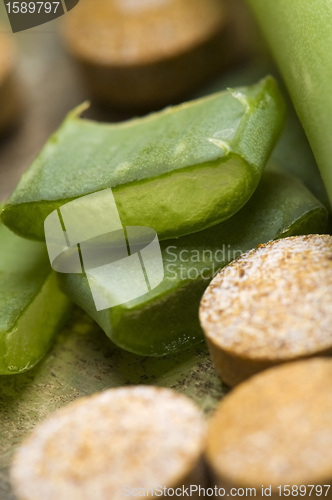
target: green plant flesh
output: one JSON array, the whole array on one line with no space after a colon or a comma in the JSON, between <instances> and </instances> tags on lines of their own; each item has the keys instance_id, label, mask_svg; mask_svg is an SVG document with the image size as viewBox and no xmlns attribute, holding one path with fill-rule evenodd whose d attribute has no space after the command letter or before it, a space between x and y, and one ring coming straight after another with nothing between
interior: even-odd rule
<instances>
[{"instance_id":1,"label":"green plant flesh","mask_svg":"<svg viewBox=\"0 0 332 500\"><path fill-rule=\"evenodd\" d=\"M68 313L71 301L58 289L55 273L51 270L45 244L27 241L18 237L0 223L0 370L0 375L19 373L33 367L45 354L51 345L58 329L63 323Z\"/></svg>"},{"instance_id":2,"label":"green plant flesh","mask_svg":"<svg viewBox=\"0 0 332 500\"><path fill-rule=\"evenodd\" d=\"M165 278L159 286L140 298L119 306L97 312L92 297L86 277L81 274L58 274L62 289L80 306L96 320L113 342L125 349L138 354L152 356L161 356L170 352L185 349L191 345L199 342L203 339L198 319L198 307L202 294L215 273L237 256L260 243L286 236L327 231L328 212L299 181L288 174L273 170L265 173L259 186L250 201L232 218L212 228L177 239L162 242L162 251L165 273Z\"/></svg>"},{"instance_id":3,"label":"green plant flesh","mask_svg":"<svg viewBox=\"0 0 332 500\"><path fill-rule=\"evenodd\" d=\"M306 133L320 169L331 202L332 200L332 166L331 162L332 154L332 95L331 91L332 71L331 51L332 43L331 21L332 15L332 4L330 0L248 0L274 55Z\"/></svg>"},{"instance_id":4,"label":"green plant flesh","mask_svg":"<svg viewBox=\"0 0 332 500\"><path fill-rule=\"evenodd\" d=\"M174 107L141 119L113 125L101 124L79 118L79 109L70 114L61 127L50 139L38 157L21 180L2 212L1 219L13 232L31 239L44 240L44 220L55 209L76 198L108 188L112 188L123 225L150 227L157 231L160 240L192 233L210 227L234 215L249 199L258 185L263 169L283 127L285 111L284 102L275 80L270 76L255 85L220 93Z\"/></svg>"},{"instance_id":5,"label":"green plant flesh","mask_svg":"<svg viewBox=\"0 0 332 500\"><path fill-rule=\"evenodd\" d=\"M218 92L227 87L234 87L246 85L250 85L262 78L267 74L272 74L277 81L280 89L284 96L287 108L287 115L285 128L277 144L272 153L271 158L277 165L282 165L282 169L298 177L313 194L320 201L329 209L331 208L328 196L318 167L302 126L298 118L287 91L284 87L281 77L279 73L274 65L260 64L251 64L242 69L230 71L215 79L213 82L201 89L197 97L201 97L213 93Z\"/></svg>"}]
</instances>

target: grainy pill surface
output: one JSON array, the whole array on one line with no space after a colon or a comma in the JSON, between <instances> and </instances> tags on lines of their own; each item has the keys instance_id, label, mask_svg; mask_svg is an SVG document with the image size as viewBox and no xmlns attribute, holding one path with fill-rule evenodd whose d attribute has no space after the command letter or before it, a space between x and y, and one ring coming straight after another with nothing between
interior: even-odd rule
<instances>
[{"instance_id":1,"label":"grainy pill surface","mask_svg":"<svg viewBox=\"0 0 332 500\"><path fill-rule=\"evenodd\" d=\"M262 245L242 256L221 271L210 284L202 299L200 309L200 319L216 369L223 381L232 386L265 368L279 363L309 356L332 353L332 237L328 235L309 235L288 238Z\"/></svg>"},{"instance_id":2,"label":"grainy pill surface","mask_svg":"<svg viewBox=\"0 0 332 500\"><path fill-rule=\"evenodd\" d=\"M200 484L201 458L205 442L205 422L200 410L187 398L171 390L145 386L138 386L110 390L87 398L81 399L58 411L38 426L18 450L12 469L12 481L19 500L118 500L124 497L124 486L146 490L161 485L169 488L179 487L184 484Z\"/></svg>"},{"instance_id":3,"label":"grainy pill surface","mask_svg":"<svg viewBox=\"0 0 332 500\"><path fill-rule=\"evenodd\" d=\"M332 483L332 360L328 358L315 358L291 363L276 367L259 374L235 388L219 405L209 424L206 453L207 459L215 474L216 483L222 487L229 488L233 487L256 488L256 497L261 497L261 488L271 486L272 498L285 498L287 494L279 496L278 486L289 485L291 492L293 485L298 486L298 493L291 494L290 498L294 497L319 498L316 488L309 497L309 485L323 485L321 496L332 498L327 486ZM302 495L299 489L300 485L306 485L306 492L302 486Z\"/></svg>"},{"instance_id":4,"label":"grainy pill surface","mask_svg":"<svg viewBox=\"0 0 332 500\"><path fill-rule=\"evenodd\" d=\"M196 88L203 82L219 71L232 56L232 50L227 35L228 14L223 0L145 0L84 0L73 10L65 21L63 33L68 50L79 63L92 95L98 100L120 107L130 108L135 107L148 108L173 103L180 99L189 91Z\"/></svg>"}]
</instances>

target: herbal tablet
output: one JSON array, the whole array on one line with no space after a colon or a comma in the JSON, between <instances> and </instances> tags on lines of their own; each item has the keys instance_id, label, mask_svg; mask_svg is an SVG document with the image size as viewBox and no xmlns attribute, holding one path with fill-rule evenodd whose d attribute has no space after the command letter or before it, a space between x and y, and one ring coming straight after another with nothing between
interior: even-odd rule
<instances>
[{"instance_id":1,"label":"herbal tablet","mask_svg":"<svg viewBox=\"0 0 332 500\"><path fill-rule=\"evenodd\" d=\"M255 376L237 387L221 401L209 424L206 455L215 477L218 487L225 489L225 497L230 496L230 488L237 488L238 496L283 498L287 496L294 497L316 498L320 496L330 498L330 487L332 479L332 360L325 358L315 358L291 363L270 369Z\"/></svg>"},{"instance_id":2,"label":"herbal tablet","mask_svg":"<svg viewBox=\"0 0 332 500\"><path fill-rule=\"evenodd\" d=\"M87 0L72 11L66 20L63 33L68 50L79 64L90 91L95 99L116 107L149 109L169 104L173 104L214 75L232 59L234 50L229 39L227 5L221 0L143 0Z\"/></svg>"},{"instance_id":3,"label":"herbal tablet","mask_svg":"<svg viewBox=\"0 0 332 500\"><path fill-rule=\"evenodd\" d=\"M18 499L26 500L118 500L127 496L151 496L164 487L168 490L179 488L178 492L185 486L203 484L204 480L201 458L205 442L205 422L200 410L187 398L171 390L146 386L137 386L108 390L99 394L79 400L60 410L38 426L17 452L12 471L12 480Z\"/></svg>"},{"instance_id":4,"label":"herbal tablet","mask_svg":"<svg viewBox=\"0 0 332 500\"><path fill-rule=\"evenodd\" d=\"M203 297L200 308L200 319L217 372L226 384L233 386L259 371L277 364L311 356L331 353L332 345L332 308L331 304L332 284L332 237L328 235L307 235L287 238L262 245L244 255L222 270L210 284Z\"/></svg>"}]
</instances>

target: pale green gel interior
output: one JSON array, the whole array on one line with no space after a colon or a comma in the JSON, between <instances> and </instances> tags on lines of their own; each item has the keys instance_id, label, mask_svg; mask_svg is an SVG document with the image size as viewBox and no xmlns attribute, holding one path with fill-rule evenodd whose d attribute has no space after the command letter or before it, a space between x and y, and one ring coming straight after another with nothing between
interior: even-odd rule
<instances>
[{"instance_id":1,"label":"pale green gel interior","mask_svg":"<svg viewBox=\"0 0 332 500\"><path fill-rule=\"evenodd\" d=\"M139 225L151 227L157 231L161 239L167 239L168 237L192 233L194 224L195 232L223 221L236 212L247 202L254 190L255 178L259 181L259 176L254 169L235 155L229 155L226 159L208 163L180 171L146 182L136 183L132 187L128 185L124 188L113 189L114 195L123 225ZM174 233L174 220L183 221L178 226L176 235Z\"/></svg>"},{"instance_id":2,"label":"pale green gel interior","mask_svg":"<svg viewBox=\"0 0 332 500\"><path fill-rule=\"evenodd\" d=\"M64 312L69 306L69 301L61 291L57 288L56 276L54 272L51 272L40 290L38 294L21 315L11 330L8 332L0 331L0 352L5 353L0 358L0 374L7 374L23 372L31 368L42 359L47 351L51 346L58 327L63 321Z\"/></svg>"},{"instance_id":3,"label":"pale green gel interior","mask_svg":"<svg viewBox=\"0 0 332 500\"><path fill-rule=\"evenodd\" d=\"M260 175L256 168L250 165L235 154L229 154L220 160L201 164L168 173L156 178L128 184L113 188L113 192L123 226L137 225L150 227L156 230L160 240L192 233L216 224L225 220L235 213L248 201L259 181ZM4 222L19 234L25 233L27 237L41 240L45 239L43 223L29 228L25 219L19 216L22 212L22 205L9 205L2 215ZM26 204L30 220L43 221L54 210L71 201L71 199L56 201L31 202ZM174 230L174 219L180 222Z\"/></svg>"}]
</instances>

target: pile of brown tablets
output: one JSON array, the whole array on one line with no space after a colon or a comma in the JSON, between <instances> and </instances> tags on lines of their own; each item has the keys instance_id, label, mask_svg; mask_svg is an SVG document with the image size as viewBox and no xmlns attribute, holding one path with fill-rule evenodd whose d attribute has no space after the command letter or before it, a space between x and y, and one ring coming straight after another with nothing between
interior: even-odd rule
<instances>
[{"instance_id":1,"label":"pile of brown tablets","mask_svg":"<svg viewBox=\"0 0 332 500\"><path fill-rule=\"evenodd\" d=\"M221 402L210 423L206 455L218 486L224 488L240 488L240 496L251 487L258 497L306 496L304 497L331 496L329 489L332 479L332 360L326 357L332 350L332 237L327 235L311 235L288 238L262 245L244 255L220 272L211 283L203 297L200 310L200 318L217 372L226 383L233 386L256 374L238 386Z\"/></svg>"},{"instance_id":2,"label":"pile of brown tablets","mask_svg":"<svg viewBox=\"0 0 332 500\"><path fill-rule=\"evenodd\" d=\"M203 416L190 400L170 390L144 386L114 389L77 401L58 411L38 426L18 450L12 469L12 481L18 500L118 500L124 496L187 498L189 492L192 498L197 499L203 496L231 496L242 496L251 488L250 496L281 496L278 492L286 485L299 496L309 497L309 488L314 489L311 497L324 496L332 479L332 360L325 358L315 358L287 364L267 370L241 384L222 400L210 421L207 436ZM204 456L211 473L207 476L203 461Z\"/></svg>"},{"instance_id":3,"label":"pile of brown tablets","mask_svg":"<svg viewBox=\"0 0 332 500\"><path fill-rule=\"evenodd\" d=\"M185 498L191 490L193 499L204 496L249 496L261 497L302 496L307 497L328 496L332 477L332 359L322 356L329 353L331 346L332 237L311 235L272 242L248 253L226 268L214 279L203 298L200 315L216 366L223 379L233 385L249 377L222 400L210 421L206 437L204 417L191 401L171 390L145 386L114 389L80 400L57 412L39 426L19 449L14 461L11 478L19 500L118 500L124 496L173 496ZM206 478L203 456L211 471L210 480Z\"/></svg>"}]
</instances>

